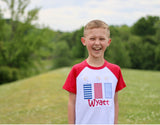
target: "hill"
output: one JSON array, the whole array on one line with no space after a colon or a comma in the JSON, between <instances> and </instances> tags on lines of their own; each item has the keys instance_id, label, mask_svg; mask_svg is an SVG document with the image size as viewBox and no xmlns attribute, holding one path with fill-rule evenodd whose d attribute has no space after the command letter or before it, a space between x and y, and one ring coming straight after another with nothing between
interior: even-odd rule
<instances>
[{"instance_id":1,"label":"hill","mask_svg":"<svg viewBox=\"0 0 160 125\"><path fill-rule=\"evenodd\" d=\"M68 93L62 89L62 87L69 71L70 71L70 67L68 68L63 68L54 70L50 72L33 77L0 86L0 124L14 124L12 123L19 124L17 123L25 124L30 123L35 124L33 123L40 124L40 123L47 124L56 124L67 123L67 109ZM160 72L152 71L133 70L127 69L123 69L122 72L127 85L127 87L119 93L119 123L125 123L129 124L133 123L142 124L160 123L160 114L159 110L160 100L160 83L159 85L160 77Z\"/></svg>"}]
</instances>

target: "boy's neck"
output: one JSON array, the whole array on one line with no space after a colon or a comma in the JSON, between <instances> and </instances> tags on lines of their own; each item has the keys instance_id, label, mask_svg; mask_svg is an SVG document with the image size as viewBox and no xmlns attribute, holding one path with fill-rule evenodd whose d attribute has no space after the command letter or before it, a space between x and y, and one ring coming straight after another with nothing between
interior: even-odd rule
<instances>
[{"instance_id":1,"label":"boy's neck","mask_svg":"<svg viewBox=\"0 0 160 125\"><path fill-rule=\"evenodd\" d=\"M87 63L91 66L95 67L99 67L103 66L105 61L104 58L92 58L88 57L87 59Z\"/></svg>"}]
</instances>

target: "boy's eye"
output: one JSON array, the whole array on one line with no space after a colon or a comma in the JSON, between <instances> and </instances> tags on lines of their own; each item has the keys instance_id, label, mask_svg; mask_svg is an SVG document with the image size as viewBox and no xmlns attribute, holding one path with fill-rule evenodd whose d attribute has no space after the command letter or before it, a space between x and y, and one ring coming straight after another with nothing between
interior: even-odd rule
<instances>
[{"instance_id":1,"label":"boy's eye","mask_svg":"<svg viewBox=\"0 0 160 125\"><path fill-rule=\"evenodd\" d=\"M101 41L105 40L105 38L100 38Z\"/></svg>"},{"instance_id":2,"label":"boy's eye","mask_svg":"<svg viewBox=\"0 0 160 125\"><path fill-rule=\"evenodd\" d=\"M90 40L94 41L96 39L94 38L90 38Z\"/></svg>"}]
</instances>

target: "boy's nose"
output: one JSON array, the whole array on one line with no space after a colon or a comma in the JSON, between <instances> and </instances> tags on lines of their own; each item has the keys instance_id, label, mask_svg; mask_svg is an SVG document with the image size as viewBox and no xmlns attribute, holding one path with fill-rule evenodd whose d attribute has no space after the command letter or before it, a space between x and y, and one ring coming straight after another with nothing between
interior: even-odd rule
<instances>
[{"instance_id":1,"label":"boy's nose","mask_svg":"<svg viewBox=\"0 0 160 125\"><path fill-rule=\"evenodd\" d=\"M100 42L97 38L97 40L95 40L95 44L100 44Z\"/></svg>"}]
</instances>

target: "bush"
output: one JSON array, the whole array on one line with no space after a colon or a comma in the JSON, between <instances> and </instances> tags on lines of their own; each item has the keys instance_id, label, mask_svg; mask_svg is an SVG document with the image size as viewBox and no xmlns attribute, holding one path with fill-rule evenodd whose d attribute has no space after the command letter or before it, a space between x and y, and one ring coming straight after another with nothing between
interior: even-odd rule
<instances>
[{"instance_id":1,"label":"bush","mask_svg":"<svg viewBox=\"0 0 160 125\"><path fill-rule=\"evenodd\" d=\"M71 59L70 54L71 56L68 44L64 41L62 41L57 43L56 43L54 47L55 47L54 50L54 55L53 53L54 57L53 64L54 66L52 67L57 68L66 66L70 66L71 64Z\"/></svg>"},{"instance_id":2,"label":"bush","mask_svg":"<svg viewBox=\"0 0 160 125\"><path fill-rule=\"evenodd\" d=\"M131 60L129 54L129 52L126 48L126 44L123 42L122 41L119 37L116 37L112 38L112 41L109 47L108 47L106 52L105 53L105 57L107 60L108 61L115 64L119 65L121 67L126 68L130 68L131 66Z\"/></svg>"},{"instance_id":3,"label":"bush","mask_svg":"<svg viewBox=\"0 0 160 125\"><path fill-rule=\"evenodd\" d=\"M10 68L6 66L2 67L0 67L0 84L1 84L13 81L18 80L20 77L19 70L15 68Z\"/></svg>"}]
</instances>

